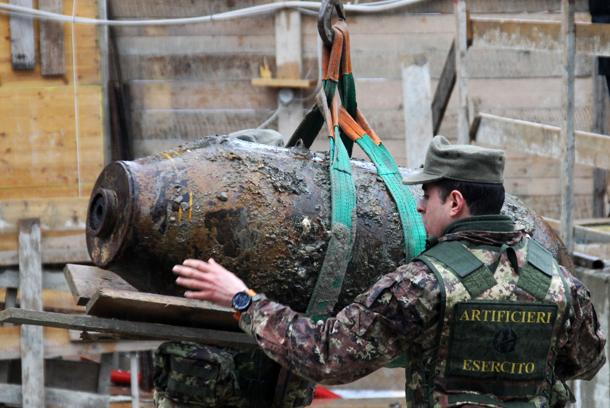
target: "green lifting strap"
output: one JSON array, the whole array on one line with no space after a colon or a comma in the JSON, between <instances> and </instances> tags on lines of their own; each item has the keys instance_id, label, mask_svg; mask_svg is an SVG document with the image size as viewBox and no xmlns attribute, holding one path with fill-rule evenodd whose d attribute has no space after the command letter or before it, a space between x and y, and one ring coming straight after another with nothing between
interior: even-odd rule
<instances>
[{"instance_id":1,"label":"green lifting strap","mask_svg":"<svg viewBox=\"0 0 610 408\"><path fill-rule=\"evenodd\" d=\"M351 168L350 157L341 139L339 129L337 125L334 130L335 137L330 139L330 155L329 164L331 187L331 235L324 261L306 311L307 315L311 316L313 320L321 320L330 315L335 306L340 294L346 270L351 259L351 254L355 237L356 227L355 223L356 215L356 191L353 181ZM333 94L337 84L332 81L324 81L335 85L325 89L326 95Z\"/></svg>"},{"instance_id":2,"label":"green lifting strap","mask_svg":"<svg viewBox=\"0 0 610 408\"><path fill-rule=\"evenodd\" d=\"M397 207L402 226L405 250L405 255L407 262L425 250L426 233L422 218L417 210L417 203L415 198L409 188L402 183L402 176L397 164L390 153L383 144L377 145L371 138L366 133L363 137L359 138L356 142L367 155L377 168L377 174L381 177L390 193Z\"/></svg>"},{"instance_id":3,"label":"green lifting strap","mask_svg":"<svg viewBox=\"0 0 610 408\"><path fill-rule=\"evenodd\" d=\"M354 78L352 73L345 73L340 76L338 87L342 102L346 110L352 117L356 117L357 108L356 91ZM352 155L353 145L353 141L342 132L341 133L341 137L348 153L351 158Z\"/></svg>"}]
</instances>

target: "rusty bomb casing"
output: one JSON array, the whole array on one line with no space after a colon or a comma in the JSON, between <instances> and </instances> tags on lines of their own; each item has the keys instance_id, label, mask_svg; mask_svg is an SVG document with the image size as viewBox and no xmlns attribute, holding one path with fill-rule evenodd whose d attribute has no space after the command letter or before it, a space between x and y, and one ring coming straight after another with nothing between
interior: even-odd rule
<instances>
[{"instance_id":1,"label":"rusty bomb casing","mask_svg":"<svg viewBox=\"0 0 610 408\"><path fill-rule=\"evenodd\" d=\"M187 258L214 259L239 276L252 288L301 312L305 309L320 270L329 238L330 220L330 185L328 173L328 155L310 152L303 148L278 148L220 136L204 138L195 143L133 161L119 161L108 165L98 178L91 197L87 219L87 244L92 260L99 266L114 271L139 290L180 296L184 290L177 286L171 268ZM395 205L371 163L353 160L353 176L357 191L357 236L338 306L345 305L382 275L390 272L405 261L401 226ZM502 211L521 223L566 265L571 261L553 230L515 198L509 195ZM421 194L421 187L410 187L418 198Z\"/></svg>"}]
</instances>

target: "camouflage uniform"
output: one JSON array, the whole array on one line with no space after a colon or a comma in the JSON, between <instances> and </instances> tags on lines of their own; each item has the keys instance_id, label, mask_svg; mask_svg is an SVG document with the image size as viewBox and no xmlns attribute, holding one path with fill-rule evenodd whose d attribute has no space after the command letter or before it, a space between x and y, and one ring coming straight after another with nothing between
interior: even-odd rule
<instances>
[{"instance_id":1,"label":"camouflage uniform","mask_svg":"<svg viewBox=\"0 0 610 408\"><path fill-rule=\"evenodd\" d=\"M445 351L439 344L439 334L444 325L441 319L441 288L438 280L428 266L420 261L414 261L383 277L367 291L360 295L333 318L317 323L283 305L264 299L254 303L241 317L240 326L245 332L251 334L266 354L299 375L322 383L333 384L350 382L388 364L398 357L407 355L408 365L406 390L408 399L413 406L451 406L440 383L434 383L434 390L426 391L426 385L435 379L423 378L434 356ZM555 362L546 386L554 390L552 403L540 399L531 401L542 406L563 406L570 396L564 381L576 378L591 379L605 362L604 350L605 338L601 330L587 290L581 282L561 267L556 267L570 290L565 293L571 300L566 318L556 334ZM505 258L499 261L498 250L502 245L512 246L529 239L525 232L515 228L508 217L497 216L494 228L489 228L489 222L482 223L479 216L461 220L449 226L439 242L456 240L473 248L477 258L494 272L494 277L508 284L499 290L507 293L491 293L490 298L500 297L511 300L528 296L516 290L515 279L517 275ZM517 262L521 267L525 261L525 252L518 252ZM501 406L488 402L469 406ZM435 394L433 403L429 398L430 393Z\"/></svg>"}]
</instances>

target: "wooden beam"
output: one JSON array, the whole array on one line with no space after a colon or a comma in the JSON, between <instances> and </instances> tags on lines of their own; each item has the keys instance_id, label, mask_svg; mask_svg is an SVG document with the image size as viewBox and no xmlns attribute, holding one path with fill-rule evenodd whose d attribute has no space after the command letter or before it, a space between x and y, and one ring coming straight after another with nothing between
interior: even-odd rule
<instances>
[{"instance_id":1,"label":"wooden beam","mask_svg":"<svg viewBox=\"0 0 610 408\"><path fill-rule=\"evenodd\" d=\"M574 199L574 175L575 153L575 121L574 117L575 103L575 0L562 0L562 28L561 32L563 42L562 53L563 57L562 96L561 161L560 183L561 187L561 228L560 235L564 242L569 253L574 251L573 229Z\"/></svg>"},{"instance_id":2,"label":"wooden beam","mask_svg":"<svg viewBox=\"0 0 610 408\"><path fill-rule=\"evenodd\" d=\"M80 262L87 263L91 262L86 245L85 232L84 230L69 232L61 232L56 234L53 232L43 234L41 246L43 264L63 264L71 262ZM15 266L19 264L17 249L4 249L0 250L0 267L5 266ZM11 234L0 235L0 240L5 248L8 246L10 248L12 243Z\"/></svg>"},{"instance_id":3,"label":"wooden beam","mask_svg":"<svg viewBox=\"0 0 610 408\"><path fill-rule=\"evenodd\" d=\"M51 198L19 200L4 200L0 201L0 234L18 233L17 223L19 219L30 218L39 218L42 231L67 231L84 230L86 225L86 217L89 198L78 198Z\"/></svg>"},{"instance_id":4,"label":"wooden beam","mask_svg":"<svg viewBox=\"0 0 610 408\"><path fill-rule=\"evenodd\" d=\"M468 16L466 0L454 0L455 7L456 27L456 37L455 42L456 46L455 55L456 79L458 103L457 111L458 115L457 132L457 144L469 144L469 124L470 124L468 112L468 85L466 69L466 58L468 47Z\"/></svg>"},{"instance_id":5,"label":"wooden beam","mask_svg":"<svg viewBox=\"0 0 610 408\"><path fill-rule=\"evenodd\" d=\"M7 309L0 312L0 322L6 322L20 324L29 324L50 327L69 328L83 330L90 330L108 333L114 333L146 339L162 339L184 341L192 341L214 345L234 347L255 345L256 341L244 333L224 331L151 323L127 321L83 315L71 315L59 313L34 311L19 309Z\"/></svg>"},{"instance_id":6,"label":"wooden beam","mask_svg":"<svg viewBox=\"0 0 610 408\"><path fill-rule=\"evenodd\" d=\"M123 352L154 350L163 342L160 340L137 340L105 339L101 341L84 341L80 339L73 340L69 330L60 328L44 327L44 353L45 359L60 357L75 356L79 357L84 356L111 354L115 352ZM4 327L0 327L0 344L2 344L2 348L0 348L0 360L12 360L20 358L20 327L16 326Z\"/></svg>"},{"instance_id":7,"label":"wooden beam","mask_svg":"<svg viewBox=\"0 0 610 408\"><path fill-rule=\"evenodd\" d=\"M34 70L36 63L36 55L35 38L33 18L19 15L10 15L10 26L12 65L13 69L19 71L28 70ZM12 5L33 8L33 0L10 0L10 4Z\"/></svg>"},{"instance_id":8,"label":"wooden beam","mask_svg":"<svg viewBox=\"0 0 610 408\"><path fill-rule=\"evenodd\" d=\"M93 296L100 290L109 289L134 292L139 292L135 288L113 272L93 266L71 264L67 264L64 269L64 276L72 294L77 304L82 306L86 305Z\"/></svg>"},{"instance_id":9,"label":"wooden beam","mask_svg":"<svg viewBox=\"0 0 610 408\"><path fill-rule=\"evenodd\" d=\"M406 166L412 168L416 168L423 164L427 148L433 136L430 83L430 74L427 60L423 56L416 59L413 64L403 68L402 72L403 82L403 107L405 127Z\"/></svg>"},{"instance_id":10,"label":"wooden beam","mask_svg":"<svg viewBox=\"0 0 610 408\"><path fill-rule=\"evenodd\" d=\"M68 286L65 278L60 270L47 269L43 269L42 276L42 285L43 289L47 289L68 290ZM19 286L19 271L16 269L2 269L0 272L0 288L7 288L5 289L13 288L17 289Z\"/></svg>"},{"instance_id":11,"label":"wooden beam","mask_svg":"<svg viewBox=\"0 0 610 408\"><path fill-rule=\"evenodd\" d=\"M606 244L610 243L610 233L597 230L593 228L588 227L579 225L575 225L573 229L574 238L576 242L584 244ZM559 232L560 226L560 221L552 218L543 217L546 222L556 231Z\"/></svg>"},{"instance_id":12,"label":"wooden beam","mask_svg":"<svg viewBox=\"0 0 610 408\"><path fill-rule=\"evenodd\" d=\"M45 388L45 398L41 406L55 406L87 408L104 408L108 407L109 401L109 396L86 392L55 388ZM0 402L12 405L20 405L23 398L25 398L25 392L22 392L22 386L18 384L0 384ZM27 407L32 407L32 405L27 405Z\"/></svg>"},{"instance_id":13,"label":"wooden beam","mask_svg":"<svg viewBox=\"0 0 610 408\"><path fill-rule=\"evenodd\" d=\"M452 43L446 58L442 72L436 88L432 104L433 135L439 134L440 129L445 112L450 100L452 92L456 82L456 66L455 43L455 39Z\"/></svg>"},{"instance_id":14,"label":"wooden beam","mask_svg":"<svg viewBox=\"0 0 610 408\"><path fill-rule=\"evenodd\" d=\"M485 113L480 113L477 121L472 124L471 133L477 142L482 144L502 147L521 152L559 160L561 156L560 143L560 131L559 127L532 122L502 117ZM575 160L576 164L607 169L610 169L610 137L589 132L577 131L575 145Z\"/></svg>"},{"instance_id":15,"label":"wooden beam","mask_svg":"<svg viewBox=\"0 0 610 408\"><path fill-rule=\"evenodd\" d=\"M277 70L276 77L280 79L300 79L302 68L302 53L301 16L299 11L295 10L283 10L275 14L275 46L276 64ZM294 131L301 121L303 117L303 105L295 90L289 90L291 98L287 101L282 98L282 90L278 95L278 106L280 109L278 116L278 131L287 138Z\"/></svg>"},{"instance_id":16,"label":"wooden beam","mask_svg":"<svg viewBox=\"0 0 610 408\"><path fill-rule=\"evenodd\" d=\"M303 89L310 88L314 86L316 81L312 80L305 79L291 78L254 78L250 81L252 85L258 87L285 88Z\"/></svg>"},{"instance_id":17,"label":"wooden beam","mask_svg":"<svg viewBox=\"0 0 610 408\"><path fill-rule=\"evenodd\" d=\"M557 21L539 20L503 19L479 17L472 17L470 21L472 29L472 35L473 45L477 47L508 48L527 50L555 50L560 51L562 47L561 22ZM580 22L575 24L575 52L602 56L610 56L610 24Z\"/></svg>"},{"instance_id":18,"label":"wooden beam","mask_svg":"<svg viewBox=\"0 0 610 408\"><path fill-rule=\"evenodd\" d=\"M117 318L123 320L162 323L193 327L205 327L217 329L227 329L237 331L238 327L231 309L217 306L209 302L156 294L104 288L97 291L87 304L87 314L100 317Z\"/></svg>"},{"instance_id":19,"label":"wooden beam","mask_svg":"<svg viewBox=\"0 0 610 408\"><path fill-rule=\"evenodd\" d=\"M64 30L64 23L47 20L40 20L40 44L41 72L43 76L56 76L65 74ZM45 11L56 13L63 14L63 0L39 0L39 9Z\"/></svg>"},{"instance_id":20,"label":"wooden beam","mask_svg":"<svg viewBox=\"0 0 610 408\"><path fill-rule=\"evenodd\" d=\"M42 311L42 263L40 247L41 234L40 229L40 221L36 219L27 219L19 221L19 256L20 302L23 309L38 312ZM24 407L43 408L45 401L43 333L42 327L25 325L21 329L21 353L22 367L21 371L23 396L22 403Z\"/></svg>"}]
</instances>

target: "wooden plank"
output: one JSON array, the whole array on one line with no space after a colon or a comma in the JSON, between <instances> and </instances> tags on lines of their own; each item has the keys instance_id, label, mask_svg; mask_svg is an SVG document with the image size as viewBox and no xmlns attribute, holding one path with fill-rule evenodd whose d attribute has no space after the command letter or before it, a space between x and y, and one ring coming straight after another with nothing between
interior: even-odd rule
<instances>
[{"instance_id":1,"label":"wooden plank","mask_svg":"<svg viewBox=\"0 0 610 408\"><path fill-rule=\"evenodd\" d=\"M21 71L26 71L33 70L36 64L36 57L35 38L33 18L19 15L10 15L10 36L11 46L12 66L14 70ZM33 0L10 0L10 4L13 5L32 8L33 4Z\"/></svg>"},{"instance_id":2,"label":"wooden plank","mask_svg":"<svg viewBox=\"0 0 610 408\"><path fill-rule=\"evenodd\" d=\"M307 85L311 86L311 81L301 80L302 60L301 13L296 10L283 10L275 14L275 42L276 78L287 81L286 85L296 85L301 82L300 87L287 86L281 88L301 88ZM303 104L292 89L279 91L277 104L280 109L278 115L278 131L284 135L289 135L297 128L303 118ZM255 80L251 83L255 86Z\"/></svg>"},{"instance_id":3,"label":"wooden plank","mask_svg":"<svg viewBox=\"0 0 610 408\"><path fill-rule=\"evenodd\" d=\"M136 110L141 109L215 109L221 108L226 109L275 109L277 105L277 91L258 88L249 80L229 80L215 81L205 80L199 81L183 80L179 81L161 80L138 80L129 82L129 94L132 99L132 109ZM274 79L285 84L285 88L292 81Z\"/></svg>"},{"instance_id":4,"label":"wooden plank","mask_svg":"<svg viewBox=\"0 0 610 408\"><path fill-rule=\"evenodd\" d=\"M253 78L250 83L254 86L260 87L283 88L295 88L299 89L310 88L315 85L316 81L315 80L301 79L279 78Z\"/></svg>"},{"instance_id":5,"label":"wooden plank","mask_svg":"<svg viewBox=\"0 0 610 408\"><path fill-rule=\"evenodd\" d=\"M431 105L430 77L427 61L423 57L412 65L403 68L403 88L405 135L406 161L407 167L416 168L423 164L427 148L433 136L432 114Z\"/></svg>"},{"instance_id":6,"label":"wooden plank","mask_svg":"<svg viewBox=\"0 0 610 408\"><path fill-rule=\"evenodd\" d=\"M455 46L455 67L458 105L457 110L458 114L457 133L457 144L469 144L469 130L470 122L468 108L468 84L466 68L466 56L468 48L468 13L466 0L455 0L456 29Z\"/></svg>"},{"instance_id":7,"label":"wooden plank","mask_svg":"<svg viewBox=\"0 0 610 408\"><path fill-rule=\"evenodd\" d=\"M506 147L510 146L514 150L536 155L557 159L561 158L560 143L560 127L545 125L521 120L511 119L484 113L480 113L481 120L478 128L475 133L477 142L487 145ZM577 131L575 145L576 163L599 168L610 169L610 156L606 153L610 152L610 137L589 132Z\"/></svg>"},{"instance_id":8,"label":"wooden plank","mask_svg":"<svg viewBox=\"0 0 610 408\"><path fill-rule=\"evenodd\" d=\"M610 243L610 233L605 232L596 230L596 229L578 225L574 225L573 230L574 238L576 242L584 244L603 243ZM544 217L544 220L555 230L559 232L560 228L560 220Z\"/></svg>"},{"instance_id":9,"label":"wooden plank","mask_svg":"<svg viewBox=\"0 0 610 408\"><path fill-rule=\"evenodd\" d=\"M108 389L110 383L112 368L113 353L105 353L101 355L100 362L100 367L98 375L98 381L97 392L104 395L109 394Z\"/></svg>"},{"instance_id":10,"label":"wooden plank","mask_svg":"<svg viewBox=\"0 0 610 408\"><path fill-rule=\"evenodd\" d=\"M57 388L45 388L45 397L40 406L67 406L83 408L103 408L108 407L109 401L109 396L77 391L66 390ZM0 402L7 404L21 404L22 399L27 398L20 385L16 384L0 384ZM29 407L34 407L34 405L26 405Z\"/></svg>"},{"instance_id":11,"label":"wooden plank","mask_svg":"<svg viewBox=\"0 0 610 408\"><path fill-rule=\"evenodd\" d=\"M64 269L64 275L71 292L75 300L78 305L86 305L98 290L112 289L127 292L137 292L137 290L113 272L93 266L71 264L67 264Z\"/></svg>"},{"instance_id":12,"label":"wooden plank","mask_svg":"<svg viewBox=\"0 0 610 408\"><path fill-rule=\"evenodd\" d=\"M69 329L48 327L44 327L44 355L46 359L60 357L79 356L90 356L102 354L111 354L115 352L121 352L154 350L163 342L159 340L136 340L106 339L102 341L73 341L70 336ZM20 359L20 327L16 326L7 327L0 327L0 340L2 347L0 350L0 360Z\"/></svg>"},{"instance_id":13,"label":"wooden plank","mask_svg":"<svg viewBox=\"0 0 610 408\"><path fill-rule=\"evenodd\" d=\"M493 47L506 48L560 50L562 42L561 23L557 21L541 20L498 19L479 17L472 17L471 21L473 37L473 46L478 47ZM604 56L610 56L610 28L609 24L577 22L575 26L575 52Z\"/></svg>"},{"instance_id":14,"label":"wooden plank","mask_svg":"<svg viewBox=\"0 0 610 408\"><path fill-rule=\"evenodd\" d=\"M42 264L40 246L41 235L40 230L40 221L36 219L24 219L19 222L19 259L21 307L27 310L42 311ZM22 368L21 372L22 384L22 402L23 406L36 408L44 406L45 400L44 375L43 332L41 327L25 325L21 329L21 352Z\"/></svg>"},{"instance_id":15,"label":"wooden plank","mask_svg":"<svg viewBox=\"0 0 610 408\"><path fill-rule=\"evenodd\" d=\"M4 200L0 201L0 233L5 234L16 234L18 230L17 224L19 219L24 218L30 218L34 217L39 218L44 240L44 231L71 231L84 230L86 223L86 216L89 198L82 197L80 198L57 198L41 199L17 200Z\"/></svg>"},{"instance_id":16,"label":"wooden plank","mask_svg":"<svg viewBox=\"0 0 610 408\"><path fill-rule=\"evenodd\" d=\"M575 63L575 0L562 0L562 13L561 36L563 40L562 53L563 72L562 83L562 106L561 145L562 156L561 157L562 169L560 173L561 195L561 229L560 234L570 254L574 249L573 230L572 226L573 222L574 169L575 159L575 123L574 119L575 109L575 79L574 75Z\"/></svg>"},{"instance_id":17,"label":"wooden plank","mask_svg":"<svg viewBox=\"0 0 610 408\"><path fill-rule=\"evenodd\" d=\"M44 289L41 298L43 306L43 310L48 311L67 313L84 313L85 310L83 306L76 305L70 292L64 290L48 289ZM0 296L4 295L8 289L0 288ZM15 305L19 306L19 297Z\"/></svg>"},{"instance_id":18,"label":"wooden plank","mask_svg":"<svg viewBox=\"0 0 610 408\"><path fill-rule=\"evenodd\" d=\"M453 41L450 48L445 61L441 75L436 88L431 107L432 113L433 135L439 134L440 127L456 81L456 66L455 41Z\"/></svg>"},{"instance_id":19,"label":"wooden plank","mask_svg":"<svg viewBox=\"0 0 610 408\"><path fill-rule=\"evenodd\" d=\"M52 236L53 232L43 234L43 238L41 247L43 264L64 264L70 262L81 262L86 263L91 261L86 245L85 234L83 229L78 231L63 231ZM0 266L13 266L19 264L18 257L18 253L16 249L12 249L14 241L9 234L0 234L0 241Z\"/></svg>"},{"instance_id":20,"label":"wooden plank","mask_svg":"<svg viewBox=\"0 0 610 408\"><path fill-rule=\"evenodd\" d=\"M64 27L63 23L56 22L45 20L40 20L40 46L41 72L43 76L56 76L65 74L64 31ZM39 0L39 10L63 14L63 0Z\"/></svg>"},{"instance_id":21,"label":"wooden plank","mask_svg":"<svg viewBox=\"0 0 610 408\"><path fill-rule=\"evenodd\" d=\"M69 328L127 335L145 339L162 339L184 341L192 341L214 345L234 347L242 345L256 345L254 339L244 333L214 330L170 325L155 323L137 322L103 318L85 315L72 315L49 312L42 312L19 309L7 309L0 312L0 322L7 322L21 324L34 324L49 327Z\"/></svg>"},{"instance_id":22,"label":"wooden plank","mask_svg":"<svg viewBox=\"0 0 610 408\"><path fill-rule=\"evenodd\" d=\"M68 290L68 286L65 278L61 270L49 269L43 269L42 276L42 287L45 289ZM19 288L19 270L4 269L0 271L0 288Z\"/></svg>"},{"instance_id":23,"label":"wooden plank","mask_svg":"<svg viewBox=\"0 0 610 408\"><path fill-rule=\"evenodd\" d=\"M14 86L42 87L55 86L63 87L71 86L72 78L72 52L71 47L65 47L66 69L66 75L55 77L41 77L41 64L36 64L32 71L14 71L11 62L11 43L8 23L0 26L0 76L2 80L2 88ZM99 53L96 40L96 27L91 25L76 25L75 30L77 38L77 56L79 84L99 84ZM85 17L96 17L97 2L93 0L78 0L78 6L77 15ZM71 44L71 30L67 29L65 33L64 44ZM71 1L66 3L66 9L71 10Z\"/></svg>"},{"instance_id":24,"label":"wooden plank","mask_svg":"<svg viewBox=\"0 0 610 408\"><path fill-rule=\"evenodd\" d=\"M237 323L233 317L233 313L231 309L217 306L209 302L156 294L104 288L95 293L87 304L87 314L100 317L117 318L123 320L164 323L183 326L204 327L218 329L228 329L237 330Z\"/></svg>"}]
</instances>

